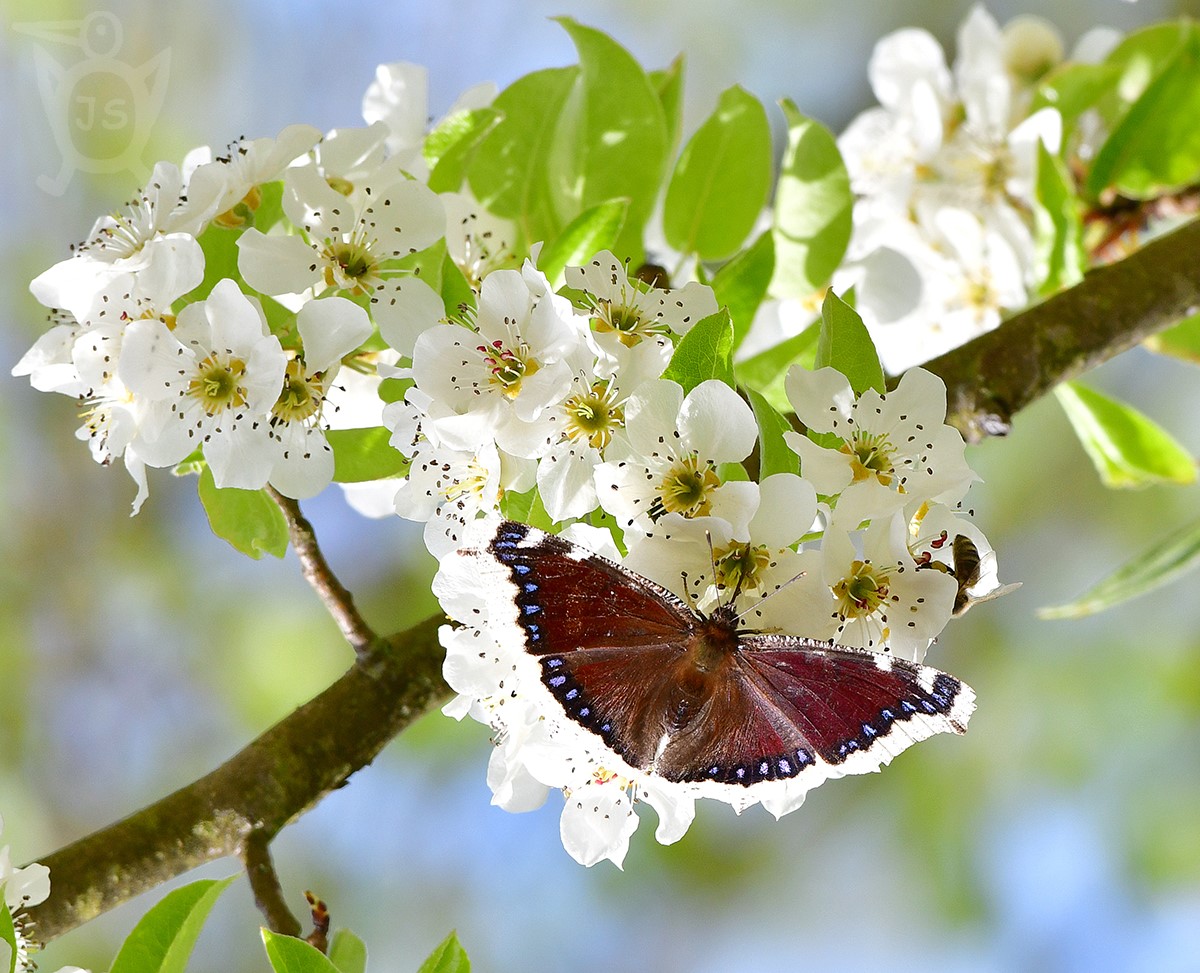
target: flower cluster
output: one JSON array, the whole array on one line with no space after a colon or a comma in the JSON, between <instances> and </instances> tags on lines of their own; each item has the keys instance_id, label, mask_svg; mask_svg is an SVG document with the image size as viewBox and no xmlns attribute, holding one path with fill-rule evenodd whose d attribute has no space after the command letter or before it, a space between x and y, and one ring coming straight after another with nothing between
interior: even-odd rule
<instances>
[{"instance_id":1,"label":"flower cluster","mask_svg":"<svg viewBox=\"0 0 1200 973\"><path fill-rule=\"evenodd\" d=\"M539 263L542 248L464 193L437 190L424 144L424 74L409 65L381 67L363 105L367 126L321 133L305 125L233 146L224 157L197 150L181 168L162 162L147 189L123 213L98 221L88 242L32 282L33 294L52 311L53 326L13 369L39 389L75 396L83 406L82 437L100 463L122 460L138 486L135 513L148 495L147 467L203 468L217 490L271 488L293 499L314 496L335 479L335 431L384 429L394 463L387 473L357 477L355 503L423 523L426 547L442 564L434 585L455 625L443 629L447 680L459 695L446 710L490 725L496 745L488 777L497 804L516 811L537 805L552 788L565 793L563 843L580 862L622 861L641 800L657 808L660 841L677 840L689 826L697 796L716 796L742 809L760 798L674 783L628 767L532 688L490 624L471 561L456 555L486 525L514 518L559 531L679 595L700 612L735 611L756 629L802 635L918 661L963 600L954 540L969 537L977 564L995 560L982 534L956 512L972 481L960 435L945 424L945 387L933 375L914 369L889 393L861 392L833 368L790 370L785 396L806 433L792 432L765 398L752 408L726 369L699 366L727 323L713 289L700 279L650 285L607 248L549 271ZM969 38L977 53L958 70L958 96L939 57L925 60L919 37L884 44L872 70L885 105L870 124L891 157L910 160L908 173L872 171L864 132L849 132L843 144L864 195L859 266L869 265L872 234L900 212L930 212L957 247L975 245L980 264L1004 275L1020 250L1032 144L1049 136L1049 115L1013 128L1021 110L1016 83L976 104L979 71L1000 56L985 15L975 14ZM465 94L451 117L469 118L489 103L490 88ZM972 575L970 596L983 598L999 584L993 570ZM778 815L798 806L800 796L767 807Z\"/></svg>"},{"instance_id":2,"label":"flower cluster","mask_svg":"<svg viewBox=\"0 0 1200 973\"><path fill-rule=\"evenodd\" d=\"M1025 15L1001 28L982 6L974 7L959 30L956 62L950 70L937 40L923 29L901 29L877 43L869 64L870 83L880 104L858 116L838 140L857 197L852 244L834 286L856 286L858 305L886 368L896 374L996 327L1003 312L1025 306L1037 281L1033 228L1038 145L1057 153L1061 139L1061 117L1050 107L1030 113L1034 84L1063 58L1063 43L1049 23Z\"/></svg>"}]
</instances>

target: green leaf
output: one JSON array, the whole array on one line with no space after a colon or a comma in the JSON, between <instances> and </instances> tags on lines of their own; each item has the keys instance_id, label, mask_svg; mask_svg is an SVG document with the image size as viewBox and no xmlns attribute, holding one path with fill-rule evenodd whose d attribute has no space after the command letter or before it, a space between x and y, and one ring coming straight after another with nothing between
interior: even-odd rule
<instances>
[{"instance_id":1,"label":"green leaf","mask_svg":"<svg viewBox=\"0 0 1200 973\"><path fill-rule=\"evenodd\" d=\"M664 203L663 227L667 241L675 250L709 261L725 259L736 252L754 226L766 202L771 185L772 149L770 128L765 109L757 98L735 85L721 94L716 109L687 142L671 176Z\"/></svg>"},{"instance_id":2,"label":"green leaf","mask_svg":"<svg viewBox=\"0 0 1200 973\"><path fill-rule=\"evenodd\" d=\"M408 462L389 442L391 431L382 427L328 430L327 438L334 452L334 481L344 483L369 481L395 476L407 470Z\"/></svg>"},{"instance_id":3,"label":"green leaf","mask_svg":"<svg viewBox=\"0 0 1200 973\"><path fill-rule=\"evenodd\" d=\"M1170 328L1146 339L1142 344L1155 353L1167 355L1196 364L1200 364L1200 313L1186 318Z\"/></svg>"},{"instance_id":4,"label":"green leaf","mask_svg":"<svg viewBox=\"0 0 1200 973\"><path fill-rule=\"evenodd\" d=\"M341 973L365 973L367 958L367 951L364 943L360 938L348 929L339 929L334 933L329 949L329 959Z\"/></svg>"},{"instance_id":5,"label":"green leaf","mask_svg":"<svg viewBox=\"0 0 1200 973\"><path fill-rule=\"evenodd\" d=\"M339 973L338 967L327 957L308 942L295 937L274 933L263 927L261 933L268 958L275 973Z\"/></svg>"},{"instance_id":6,"label":"green leaf","mask_svg":"<svg viewBox=\"0 0 1200 973\"><path fill-rule=\"evenodd\" d=\"M1049 152L1042 143L1038 141L1035 218L1036 272L1040 294L1047 295L1074 285L1081 280L1086 269L1086 257L1080 208L1070 176L1063 161Z\"/></svg>"},{"instance_id":7,"label":"green leaf","mask_svg":"<svg viewBox=\"0 0 1200 973\"><path fill-rule=\"evenodd\" d=\"M559 223L566 224L586 208L621 196L629 200L629 212L615 253L639 261L642 255L642 231L659 194L666 163L668 132L662 103L642 68L626 50L601 32L566 17L555 18L570 35L579 53L580 71L558 119L549 162L550 189Z\"/></svg>"},{"instance_id":8,"label":"green leaf","mask_svg":"<svg viewBox=\"0 0 1200 973\"><path fill-rule=\"evenodd\" d=\"M1196 468L1192 456L1162 428L1129 405L1107 397L1077 382L1067 382L1055 389L1057 396L1079 439L1105 485L1111 488L1139 488L1163 482L1185 484L1195 482Z\"/></svg>"},{"instance_id":9,"label":"green leaf","mask_svg":"<svg viewBox=\"0 0 1200 973\"><path fill-rule=\"evenodd\" d=\"M648 77L662 104L668 132L668 156L672 154L678 146L682 130L683 110L683 89L684 57L680 53L666 69L657 69L649 72Z\"/></svg>"},{"instance_id":10,"label":"green leaf","mask_svg":"<svg viewBox=\"0 0 1200 973\"><path fill-rule=\"evenodd\" d=\"M423 149L430 172L427 182L430 189L438 193L458 191L462 185L468 165L481 142L500 122L503 116L494 107L457 111L446 118L426 136Z\"/></svg>"},{"instance_id":11,"label":"green leaf","mask_svg":"<svg viewBox=\"0 0 1200 973\"><path fill-rule=\"evenodd\" d=\"M1070 603L1038 609L1037 616L1047 619L1077 618L1094 614L1141 595L1170 582L1185 573L1194 569L1200 561L1200 522L1171 535L1135 557Z\"/></svg>"},{"instance_id":12,"label":"green leaf","mask_svg":"<svg viewBox=\"0 0 1200 973\"><path fill-rule=\"evenodd\" d=\"M753 390L746 390L759 431L759 482L772 474L784 472L798 474L800 470L799 457L785 442L784 433L792 430L792 426L782 414L770 404L762 394Z\"/></svg>"},{"instance_id":13,"label":"green leaf","mask_svg":"<svg viewBox=\"0 0 1200 973\"><path fill-rule=\"evenodd\" d=\"M452 931L434 950L419 968L418 973L470 973L470 962L466 953L457 938L456 933Z\"/></svg>"},{"instance_id":14,"label":"green leaf","mask_svg":"<svg viewBox=\"0 0 1200 973\"><path fill-rule=\"evenodd\" d=\"M7 962L0 966L0 970L4 973L14 973L16 964L16 936L12 917L3 895L0 895L0 942L8 945L10 951L7 955ZM5 954L0 954L2 960Z\"/></svg>"},{"instance_id":15,"label":"green leaf","mask_svg":"<svg viewBox=\"0 0 1200 973\"><path fill-rule=\"evenodd\" d=\"M794 363L811 371L815 366L816 352L820 336L820 322L815 322L798 334L765 351L737 363L735 368L738 384L745 388L759 391L776 410L785 413L793 411L785 391L785 380L787 372Z\"/></svg>"},{"instance_id":16,"label":"green leaf","mask_svg":"<svg viewBox=\"0 0 1200 973\"><path fill-rule=\"evenodd\" d=\"M776 297L805 298L826 284L843 257L850 238L853 200L848 174L832 134L823 125L800 114L792 102L784 100L781 105L788 127L787 143L776 190L773 231L775 238L775 272L770 291Z\"/></svg>"},{"instance_id":17,"label":"green leaf","mask_svg":"<svg viewBox=\"0 0 1200 973\"><path fill-rule=\"evenodd\" d=\"M222 892L237 876L220 880L200 880L171 891L142 917L122 945L109 973L183 973L196 940L211 909Z\"/></svg>"},{"instance_id":18,"label":"green leaf","mask_svg":"<svg viewBox=\"0 0 1200 973\"><path fill-rule=\"evenodd\" d=\"M559 114L579 72L577 67L542 69L521 77L497 96L491 106L504 117L482 141L467 165L467 179L473 194L484 208L498 216L515 220L527 244L554 236L562 224L555 217L549 195L548 159Z\"/></svg>"},{"instance_id":19,"label":"green leaf","mask_svg":"<svg viewBox=\"0 0 1200 973\"><path fill-rule=\"evenodd\" d=\"M734 328L734 350L738 347L749 331L756 313L766 295L774 269L774 241L770 232L764 232L752 245L722 266L713 277L711 284L719 306L728 307Z\"/></svg>"},{"instance_id":20,"label":"green leaf","mask_svg":"<svg viewBox=\"0 0 1200 973\"><path fill-rule=\"evenodd\" d=\"M1046 107L1054 108L1059 113L1063 123L1063 142L1067 141L1079 117L1103 98L1111 94L1119 81L1122 71L1120 66L1111 63L1089 64L1067 62L1045 76L1039 84L1029 114Z\"/></svg>"},{"instance_id":21,"label":"green leaf","mask_svg":"<svg viewBox=\"0 0 1200 973\"><path fill-rule=\"evenodd\" d=\"M241 552L257 560L265 553L282 558L287 549L289 538L286 520L281 510L262 490L218 489L215 485L211 470L206 466L199 476L198 492L213 532Z\"/></svg>"},{"instance_id":22,"label":"green leaf","mask_svg":"<svg viewBox=\"0 0 1200 973\"><path fill-rule=\"evenodd\" d=\"M678 342L672 357L662 377L676 382L683 387L685 394L705 380L716 379L734 387L734 378L732 365L733 327L728 310L722 309L696 323Z\"/></svg>"},{"instance_id":23,"label":"green leaf","mask_svg":"<svg viewBox=\"0 0 1200 973\"><path fill-rule=\"evenodd\" d=\"M860 395L868 388L873 388L882 393L886 391L883 370L873 343L861 318L853 308L830 290L822 305L822 319L815 363L816 368L831 366L847 377L855 394Z\"/></svg>"},{"instance_id":24,"label":"green leaf","mask_svg":"<svg viewBox=\"0 0 1200 973\"><path fill-rule=\"evenodd\" d=\"M568 224L559 236L542 248L538 260L538 266L551 282L551 288L556 290L563 284L563 271L568 266L581 266L601 250L612 250L616 245L628 208L628 200L618 199L601 203L586 210Z\"/></svg>"},{"instance_id":25,"label":"green leaf","mask_svg":"<svg viewBox=\"0 0 1200 973\"><path fill-rule=\"evenodd\" d=\"M211 223L197 238L204 257L204 275L200 284L173 304L173 310L177 313L187 304L206 299L217 282L227 277L241 282L238 266L239 249L237 243L242 233Z\"/></svg>"},{"instance_id":26,"label":"green leaf","mask_svg":"<svg viewBox=\"0 0 1200 973\"><path fill-rule=\"evenodd\" d=\"M1193 123L1200 114L1200 32L1193 28L1187 31L1174 55L1126 113L1096 154L1088 180L1088 190L1095 197L1108 188L1135 199L1151 198L1178 190L1200 181L1200 127Z\"/></svg>"},{"instance_id":27,"label":"green leaf","mask_svg":"<svg viewBox=\"0 0 1200 973\"><path fill-rule=\"evenodd\" d=\"M549 532L554 532L555 523L546 509L537 488L534 487L522 493L516 493L512 491L505 491L501 497L500 510L503 518L527 524Z\"/></svg>"}]
</instances>

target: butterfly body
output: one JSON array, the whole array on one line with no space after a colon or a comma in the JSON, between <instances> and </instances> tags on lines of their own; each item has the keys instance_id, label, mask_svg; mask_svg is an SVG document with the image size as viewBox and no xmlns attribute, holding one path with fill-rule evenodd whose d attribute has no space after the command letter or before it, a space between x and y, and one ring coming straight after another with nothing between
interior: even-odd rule
<instances>
[{"instance_id":1,"label":"butterfly body","mask_svg":"<svg viewBox=\"0 0 1200 973\"><path fill-rule=\"evenodd\" d=\"M742 630L731 604L704 615L666 588L584 548L520 523L502 522L486 542L462 553L485 563L490 617L537 664L539 681L566 718L591 733L632 768L675 782L741 788L784 783L802 792L832 776L874 770L911 744L941 731L964 732L975 701L973 691L951 675L887 655L797 636Z\"/></svg>"}]
</instances>

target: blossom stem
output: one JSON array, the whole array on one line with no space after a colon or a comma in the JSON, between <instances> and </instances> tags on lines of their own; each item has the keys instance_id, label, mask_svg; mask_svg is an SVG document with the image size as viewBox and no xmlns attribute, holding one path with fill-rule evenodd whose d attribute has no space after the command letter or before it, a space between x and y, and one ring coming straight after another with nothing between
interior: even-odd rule
<instances>
[{"instance_id":1,"label":"blossom stem","mask_svg":"<svg viewBox=\"0 0 1200 973\"><path fill-rule=\"evenodd\" d=\"M1200 265L1194 256L1200 251L1200 220L1194 220L1153 241L1122 260L1090 271L1082 282L1005 321L998 328L923 365L946 382L948 401L947 422L960 430L968 442L978 442L987 436L1008 434L1014 414L1065 380L1070 380L1200 310Z\"/></svg>"},{"instance_id":2,"label":"blossom stem","mask_svg":"<svg viewBox=\"0 0 1200 973\"><path fill-rule=\"evenodd\" d=\"M31 937L43 944L143 893L204 863L229 856L246 856L246 845L256 833L270 837L344 783L350 775L373 760L387 742L431 708L444 702L451 694L440 673L444 655L436 633L445 620L440 614L386 639L378 640L346 673L322 693L281 720L217 769L154 803L47 856L37 856L52 872L51 897L26 913L34 923Z\"/></svg>"},{"instance_id":3,"label":"blossom stem","mask_svg":"<svg viewBox=\"0 0 1200 973\"><path fill-rule=\"evenodd\" d=\"M298 502L281 494L269 485L264 489L280 507L286 518L292 545L300 563L303 575L325 605L341 631L360 659L365 657L377 636L364 620L354 604L352 595L337 579L321 551L311 524L303 515Z\"/></svg>"},{"instance_id":4,"label":"blossom stem","mask_svg":"<svg viewBox=\"0 0 1200 973\"><path fill-rule=\"evenodd\" d=\"M273 932L299 938L302 926L288 908L284 898L284 894L270 852L269 845L273 835L260 828L255 828L245 839L242 849L242 857L255 901L268 926Z\"/></svg>"}]
</instances>

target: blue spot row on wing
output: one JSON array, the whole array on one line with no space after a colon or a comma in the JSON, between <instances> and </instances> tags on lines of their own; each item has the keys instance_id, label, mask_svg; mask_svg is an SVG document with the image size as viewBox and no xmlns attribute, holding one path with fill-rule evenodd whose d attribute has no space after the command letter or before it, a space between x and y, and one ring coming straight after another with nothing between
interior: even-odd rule
<instances>
[{"instance_id":1,"label":"blue spot row on wing","mask_svg":"<svg viewBox=\"0 0 1200 973\"><path fill-rule=\"evenodd\" d=\"M614 728L610 721L602 719L595 711L583 688L564 670L565 660L559 656L550 656L542 660L543 682L560 704L571 719L600 736L609 747L619 754L624 754L624 749L613 737Z\"/></svg>"},{"instance_id":2,"label":"blue spot row on wing","mask_svg":"<svg viewBox=\"0 0 1200 973\"><path fill-rule=\"evenodd\" d=\"M892 707L885 707L879 713L877 724L865 720L860 727L861 733L838 744L831 753L824 754L832 763L839 763L855 752L869 750L879 737L887 736L896 720L907 720L917 714L933 715L947 712L951 709L961 684L953 677L946 674L940 674L935 678L932 690L927 693L921 689L912 697L898 699L896 707L901 712L897 714Z\"/></svg>"},{"instance_id":3,"label":"blue spot row on wing","mask_svg":"<svg viewBox=\"0 0 1200 973\"><path fill-rule=\"evenodd\" d=\"M792 779L815 761L813 753L801 747L792 754L759 758L727 767L719 764L711 764L699 778L721 783L736 784L747 786L766 781Z\"/></svg>"}]
</instances>

